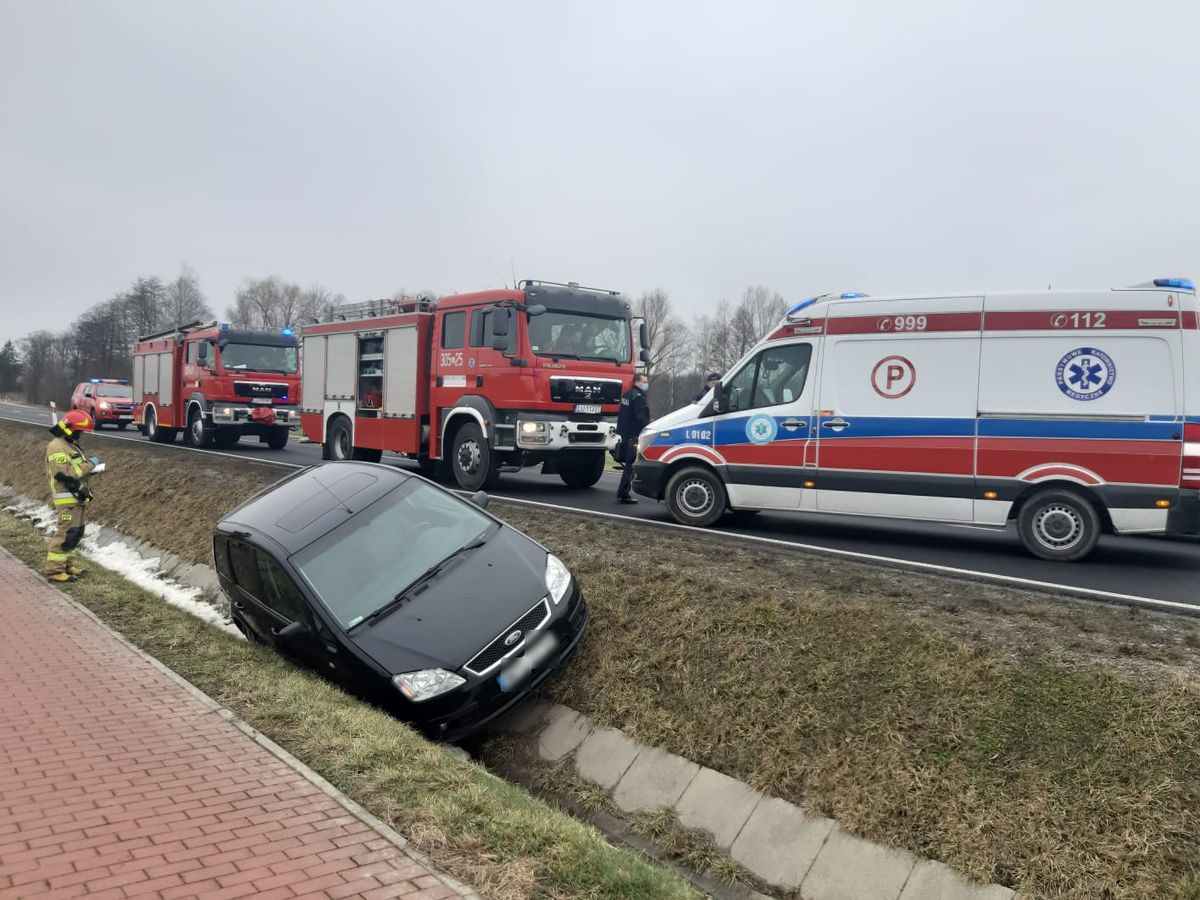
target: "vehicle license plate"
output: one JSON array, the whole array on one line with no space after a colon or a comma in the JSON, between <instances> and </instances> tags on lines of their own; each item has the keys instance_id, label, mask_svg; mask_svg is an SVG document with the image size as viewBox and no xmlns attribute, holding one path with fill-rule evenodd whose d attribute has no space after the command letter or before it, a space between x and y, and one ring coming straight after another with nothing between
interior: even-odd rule
<instances>
[{"instance_id":1,"label":"vehicle license plate","mask_svg":"<svg viewBox=\"0 0 1200 900\"><path fill-rule=\"evenodd\" d=\"M550 657L559 645L556 636L551 632L545 632L528 645L521 655L515 657L503 666L498 677L498 684L502 692L510 692L518 688L528 679L529 675Z\"/></svg>"},{"instance_id":2,"label":"vehicle license plate","mask_svg":"<svg viewBox=\"0 0 1200 900\"><path fill-rule=\"evenodd\" d=\"M575 405L575 412L589 414L600 414L602 411L602 406L599 404L594 404L580 403Z\"/></svg>"},{"instance_id":3,"label":"vehicle license plate","mask_svg":"<svg viewBox=\"0 0 1200 900\"><path fill-rule=\"evenodd\" d=\"M132 420L133 416L131 415L120 415L119 418L121 420Z\"/></svg>"}]
</instances>

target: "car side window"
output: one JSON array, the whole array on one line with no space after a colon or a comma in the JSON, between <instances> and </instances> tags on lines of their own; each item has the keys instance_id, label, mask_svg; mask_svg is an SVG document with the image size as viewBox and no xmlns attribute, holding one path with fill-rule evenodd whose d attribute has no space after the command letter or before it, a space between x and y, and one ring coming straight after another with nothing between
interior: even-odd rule
<instances>
[{"instance_id":1,"label":"car side window","mask_svg":"<svg viewBox=\"0 0 1200 900\"><path fill-rule=\"evenodd\" d=\"M228 544L228 549L231 567L236 583L244 590L256 598L263 599L263 588L254 549L241 541L231 540Z\"/></svg>"},{"instance_id":2,"label":"car side window","mask_svg":"<svg viewBox=\"0 0 1200 900\"><path fill-rule=\"evenodd\" d=\"M443 321L442 349L461 349L464 345L466 317L466 312L454 312L445 314Z\"/></svg>"},{"instance_id":3,"label":"car side window","mask_svg":"<svg viewBox=\"0 0 1200 900\"><path fill-rule=\"evenodd\" d=\"M229 558L229 540L223 535L218 534L214 536L213 547L214 559L215 565L219 575L231 580L233 579Z\"/></svg>"},{"instance_id":4,"label":"car side window","mask_svg":"<svg viewBox=\"0 0 1200 900\"><path fill-rule=\"evenodd\" d=\"M257 554L260 574L263 586L263 592L260 598L262 602L288 621L299 621L307 618L304 614L306 604L295 583L275 560L260 550Z\"/></svg>"}]
</instances>

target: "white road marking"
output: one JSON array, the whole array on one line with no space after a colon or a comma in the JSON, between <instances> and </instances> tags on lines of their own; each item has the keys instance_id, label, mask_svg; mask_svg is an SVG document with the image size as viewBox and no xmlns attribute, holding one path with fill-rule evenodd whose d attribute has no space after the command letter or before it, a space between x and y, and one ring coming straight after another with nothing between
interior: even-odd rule
<instances>
[{"instance_id":1,"label":"white road marking","mask_svg":"<svg viewBox=\"0 0 1200 900\"><path fill-rule=\"evenodd\" d=\"M631 523L756 543L855 560L866 563L954 576L1053 593L1064 593L1111 602L1116 602L1200 616L1200 606L1178 602L1025 578L914 560L873 554L754 535L714 530L561 504L549 503L493 493L495 499L525 505L602 517ZM292 469L306 468L301 464L259 459L255 457L172 444L155 444L131 435L100 433L101 437L136 441L140 444L226 457ZM0 415L0 419L32 424L27 420ZM465 495L471 492L457 491Z\"/></svg>"}]
</instances>

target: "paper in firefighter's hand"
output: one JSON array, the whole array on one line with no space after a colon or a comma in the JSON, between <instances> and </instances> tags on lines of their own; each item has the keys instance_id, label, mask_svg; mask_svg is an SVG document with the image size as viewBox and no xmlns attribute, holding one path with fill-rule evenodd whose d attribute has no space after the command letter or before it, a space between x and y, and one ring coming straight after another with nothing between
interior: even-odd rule
<instances>
[{"instance_id":1,"label":"paper in firefighter's hand","mask_svg":"<svg viewBox=\"0 0 1200 900\"><path fill-rule=\"evenodd\" d=\"M101 462L93 467L91 474L99 474L105 471L105 463Z\"/></svg>"}]
</instances>

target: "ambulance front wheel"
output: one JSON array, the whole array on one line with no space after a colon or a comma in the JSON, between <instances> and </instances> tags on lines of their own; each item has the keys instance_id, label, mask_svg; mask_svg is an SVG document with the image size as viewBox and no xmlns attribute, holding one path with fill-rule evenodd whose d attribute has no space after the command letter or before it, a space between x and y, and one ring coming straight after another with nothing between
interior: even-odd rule
<instances>
[{"instance_id":1,"label":"ambulance front wheel","mask_svg":"<svg viewBox=\"0 0 1200 900\"><path fill-rule=\"evenodd\" d=\"M1018 518L1018 533L1026 549L1033 555L1046 560L1068 562L1082 559L1094 549L1102 529L1100 515L1088 499L1074 491L1063 489L1049 489L1033 496L1022 505Z\"/></svg>"},{"instance_id":2,"label":"ambulance front wheel","mask_svg":"<svg viewBox=\"0 0 1200 900\"><path fill-rule=\"evenodd\" d=\"M719 476L709 468L689 467L680 470L671 477L666 488L665 499L673 518L681 524L706 527L716 522L725 512L727 505L727 497L724 486Z\"/></svg>"}]
</instances>

